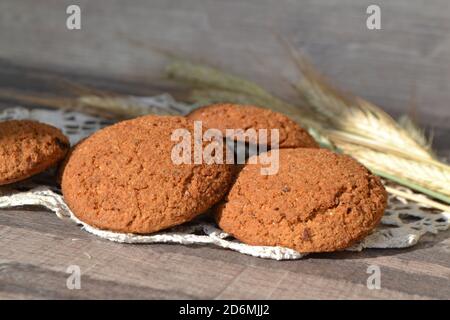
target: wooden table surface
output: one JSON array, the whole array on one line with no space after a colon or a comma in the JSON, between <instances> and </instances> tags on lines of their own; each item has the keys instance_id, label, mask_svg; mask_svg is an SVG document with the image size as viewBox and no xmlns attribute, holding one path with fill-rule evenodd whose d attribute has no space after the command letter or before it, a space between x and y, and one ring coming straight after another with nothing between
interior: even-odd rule
<instances>
[{"instance_id":1,"label":"wooden table surface","mask_svg":"<svg viewBox=\"0 0 450 320\"><path fill-rule=\"evenodd\" d=\"M289 95L282 80L271 75L291 76L292 72L270 32L285 34L311 56L313 61L340 85L370 99L396 116L409 110L408 105L414 102L419 122L427 128L434 128L434 145L440 156L450 158L450 13L448 1L378 1L382 9L382 30L370 32L365 28L365 9L370 1L258 1L254 0L229 2L189 0L178 6L170 1L110 1L80 1L85 18L82 30L72 33L64 29L65 7L71 1L43 1L35 6L31 0L0 2L0 87L36 93L63 94L58 77L117 92L148 95L164 92L179 93L173 85L158 79L163 59L151 54L151 44L177 51L223 66L259 82L281 95ZM368 250L358 253L346 252L310 255L301 260L280 262L255 258L215 247L168 245L127 245L113 243L88 234L72 223L59 220L54 214L36 209L19 208L12 210L0 210L0 298L148 298L225 299L379 298L408 299L450 299L450 231L425 236L418 245L410 249ZM69 290L65 284L69 275L66 271L70 265L79 265L81 272L81 290ZM379 265L381 272L381 290L369 290L366 285L370 265ZM15 100L2 98L0 108L18 105Z\"/></svg>"}]
</instances>

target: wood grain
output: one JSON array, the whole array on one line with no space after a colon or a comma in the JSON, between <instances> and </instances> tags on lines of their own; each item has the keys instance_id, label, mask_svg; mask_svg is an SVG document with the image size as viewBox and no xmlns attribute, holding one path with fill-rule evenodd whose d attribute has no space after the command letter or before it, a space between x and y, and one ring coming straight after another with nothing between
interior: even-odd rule
<instances>
[{"instance_id":1,"label":"wood grain","mask_svg":"<svg viewBox=\"0 0 450 320\"><path fill-rule=\"evenodd\" d=\"M376 1L382 7L382 31L368 31L365 27L365 9L371 1L344 0L295 1L283 0L210 1L190 0L179 2L162 0L122 2L117 0L77 1L82 7L82 31L65 30L65 7L73 1L45 1L19 0L0 2L0 87L28 92L59 95L67 94L59 80L63 78L110 91L143 95L165 92L181 93L174 85L160 79L165 58L154 47L180 52L228 69L254 80L281 95L293 99L285 80L295 75L275 37L277 33L283 34L312 57L313 61L342 87L370 99L395 116L408 111L411 101L415 101L418 118L423 125L435 131L435 147L442 156L450 157L450 3L446 0L427 2L418 0ZM366 250L360 253L345 252L311 255L302 260L278 262L250 257L238 253L212 247L167 245L120 245L92 236L70 222L59 220L50 212L21 208L13 210L0 210L0 299L22 299L97 298L262 299L335 298L450 299L450 231L425 236L417 247L400 250ZM381 269L381 290L369 290L366 285L368 265L378 265ZM66 286L69 265L81 266L81 290L69 290ZM10 99L0 99L0 108L14 106L17 102Z\"/></svg>"},{"instance_id":2,"label":"wood grain","mask_svg":"<svg viewBox=\"0 0 450 320\"><path fill-rule=\"evenodd\" d=\"M402 250L367 250L361 253L346 252L322 255L312 255L304 260L279 262L254 258L229 251L210 247L167 245L125 245L112 243L88 234L71 222L57 219L51 212L2 210L0 214L0 238L2 242L0 253L0 298L115 298L246 299L352 298L357 299L377 298L416 299L440 298L447 300L450 296L450 268L448 232L432 237L412 249ZM381 269L381 290L369 290L366 286L368 265L378 265ZM66 286L68 275L65 270L71 265L81 266L81 290L69 290Z\"/></svg>"}]
</instances>

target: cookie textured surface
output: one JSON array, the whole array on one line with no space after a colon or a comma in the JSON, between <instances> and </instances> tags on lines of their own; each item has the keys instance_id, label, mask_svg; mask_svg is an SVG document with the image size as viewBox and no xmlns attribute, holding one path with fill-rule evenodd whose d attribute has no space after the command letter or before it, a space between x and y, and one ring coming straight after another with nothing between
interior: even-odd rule
<instances>
[{"instance_id":1,"label":"cookie textured surface","mask_svg":"<svg viewBox=\"0 0 450 320\"><path fill-rule=\"evenodd\" d=\"M175 129L185 129L193 133L193 123L184 117L158 116L146 116L113 125L97 132L75 147L63 169L62 178L62 189L65 201L76 216L82 221L92 226L113 231L145 234L154 232L186 222L204 212L221 199L229 189L232 178L232 167L224 164L176 164L171 160L172 149L180 141L172 141L171 136Z\"/></svg>"},{"instance_id":2,"label":"cookie textured surface","mask_svg":"<svg viewBox=\"0 0 450 320\"><path fill-rule=\"evenodd\" d=\"M63 159L70 147L69 141L60 130L48 125L34 121L24 120L11 120L9 121L0 122L0 185L3 185L15 182L28 178L45 170L55 165Z\"/></svg>"},{"instance_id":3,"label":"cookie textured surface","mask_svg":"<svg viewBox=\"0 0 450 320\"><path fill-rule=\"evenodd\" d=\"M274 175L260 175L260 164L247 164L240 173L224 202L217 207L216 218L221 228L243 242L253 245L284 246L303 252L329 252L347 248L368 234L380 221L386 206L387 194L379 178L373 175L364 167L351 157L335 154L327 150L319 149L300 149L279 149L280 165L278 173Z\"/></svg>"},{"instance_id":4,"label":"cookie textured surface","mask_svg":"<svg viewBox=\"0 0 450 320\"><path fill-rule=\"evenodd\" d=\"M219 129L225 137L225 129L241 129L245 130L250 129L279 129L279 148L292 148L303 147L316 148L318 146L314 139L309 134L309 133L288 117L282 114L270 110L249 105L221 104L214 105L203 107L194 110L186 117L192 120L201 121L205 127ZM251 144L257 142L249 140Z\"/></svg>"}]
</instances>

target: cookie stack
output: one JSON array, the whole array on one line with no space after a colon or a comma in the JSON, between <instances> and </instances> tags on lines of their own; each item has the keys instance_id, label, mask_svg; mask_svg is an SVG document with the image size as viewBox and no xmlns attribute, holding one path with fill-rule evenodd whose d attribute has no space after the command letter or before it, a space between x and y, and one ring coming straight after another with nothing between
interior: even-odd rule
<instances>
[{"instance_id":1,"label":"cookie stack","mask_svg":"<svg viewBox=\"0 0 450 320\"><path fill-rule=\"evenodd\" d=\"M380 221L386 207L387 195L381 181L353 158L320 148L311 136L293 121L284 115L252 106L243 106L224 104L197 109L186 117L193 120L202 120L207 126L221 129L232 128L279 129L279 171L273 175L261 175L262 163L258 158L267 156L266 154L254 155L240 171L226 197L214 210L215 218L221 229L243 242L251 245L282 246L294 249L300 252L330 252L347 248L370 233Z\"/></svg>"},{"instance_id":2,"label":"cookie stack","mask_svg":"<svg viewBox=\"0 0 450 320\"><path fill-rule=\"evenodd\" d=\"M221 104L197 109L185 117L173 116L147 116L121 122L101 130L81 142L72 149L61 166L60 177L64 199L78 219L97 228L118 232L145 234L156 232L187 222L202 214L212 214L221 228L243 242L253 245L284 246L302 252L329 252L346 248L367 235L379 222L385 209L387 196L380 180L352 158L321 149L306 131L286 116L259 107ZM28 177L56 164L64 158L68 149L67 139L55 128L29 121L9 121L0 123L0 170L0 184L11 183ZM195 151L190 161L180 162L174 161L174 151L178 148L173 133L182 131L185 136L195 137L198 120L207 128L214 129L227 138L228 129L278 130L279 138L277 145L271 145L268 139L266 148L270 151L252 155L243 166L222 162L195 161ZM280 163L276 174L262 175L263 159L275 154ZM210 146L211 142L193 138L184 149L192 151ZM226 144L222 144L223 158L228 151ZM244 143L257 143L247 139Z\"/></svg>"}]
</instances>

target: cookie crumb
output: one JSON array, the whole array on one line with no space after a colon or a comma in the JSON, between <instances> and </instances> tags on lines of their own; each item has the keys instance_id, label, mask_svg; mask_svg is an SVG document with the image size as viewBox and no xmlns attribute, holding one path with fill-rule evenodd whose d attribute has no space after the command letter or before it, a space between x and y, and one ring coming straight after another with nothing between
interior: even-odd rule
<instances>
[{"instance_id":1,"label":"cookie crumb","mask_svg":"<svg viewBox=\"0 0 450 320\"><path fill-rule=\"evenodd\" d=\"M310 230L307 228L306 227L303 231L302 236L302 240L308 241L311 240Z\"/></svg>"}]
</instances>

